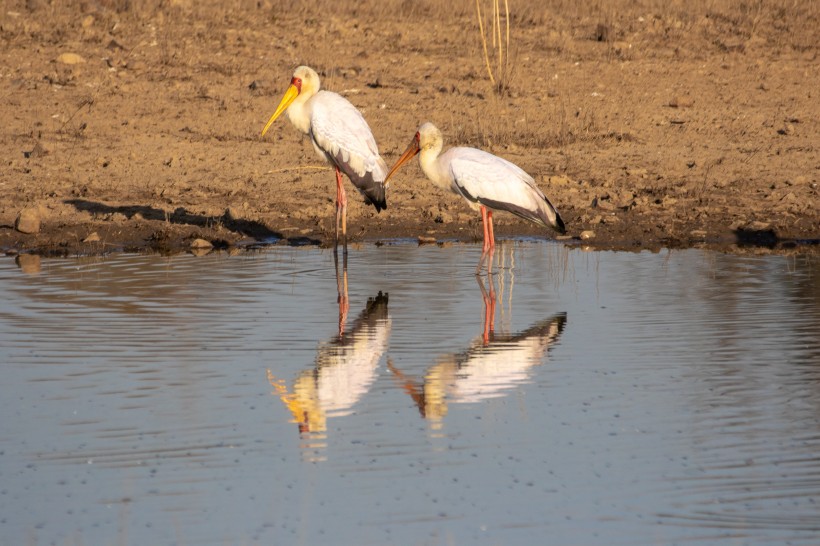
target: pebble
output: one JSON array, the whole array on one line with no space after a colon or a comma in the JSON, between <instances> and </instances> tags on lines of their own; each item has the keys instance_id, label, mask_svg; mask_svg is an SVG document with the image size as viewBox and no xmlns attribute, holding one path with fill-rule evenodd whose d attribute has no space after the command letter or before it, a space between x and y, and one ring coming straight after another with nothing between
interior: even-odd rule
<instances>
[{"instance_id":1,"label":"pebble","mask_svg":"<svg viewBox=\"0 0 820 546\"><path fill-rule=\"evenodd\" d=\"M423 236L419 236L418 239L419 244L435 244L437 240L433 237Z\"/></svg>"},{"instance_id":2,"label":"pebble","mask_svg":"<svg viewBox=\"0 0 820 546\"><path fill-rule=\"evenodd\" d=\"M580 238L583 240L587 240L595 238L595 232L591 230L585 230L580 233Z\"/></svg>"},{"instance_id":3,"label":"pebble","mask_svg":"<svg viewBox=\"0 0 820 546\"><path fill-rule=\"evenodd\" d=\"M190 247L194 249L209 249L213 247L213 243L204 239L198 238L191 241Z\"/></svg>"},{"instance_id":4,"label":"pebble","mask_svg":"<svg viewBox=\"0 0 820 546\"><path fill-rule=\"evenodd\" d=\"M242 219L242 215L240 211L237 207L231 206L225 210L225 216L228 220L232 221L236 221Z\"/></svg>"},{"instance_id":5,"label":"pebble","mask_svg":"<svg viewBox=\"0 0 820 546\"><path fill-rule=\"evenodd\" d=\"M40 232L41 222L40 214L37 208L32 207L28 207L21 210L16 219L15 224L15 229L21 233L32 234Z\"/></svg>"},{"instance_id":6,"label":"pebble","mask_svg":"<svg viewBox=\"0 0 820 546\"><path fill-rule=\"evenodd\" d=\"M68 65L72 65L81 64L86 62L84 58L78 54L72 53L63 53L57 57L56 62Z\"/></svg>"}]
</instances>

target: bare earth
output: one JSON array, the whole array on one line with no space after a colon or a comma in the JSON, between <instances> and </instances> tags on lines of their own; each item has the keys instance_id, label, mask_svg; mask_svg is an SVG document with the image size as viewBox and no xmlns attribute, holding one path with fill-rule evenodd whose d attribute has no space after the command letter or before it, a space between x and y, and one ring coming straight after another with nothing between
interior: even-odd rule
<instances>
[{"instance_id":1,"label":"bare earth","mask_svg":"<svg viewBox=\"0 0 820 546\"><path fill-rule=\"evenodd\" d=\"M615 1L603 12L584 2L512 1L508 91L496 94L488 78L472 1L459 8L440 2L310 2L289 12L292 2L197 2L181 0L160 3L8 1L0 18L3 167L0 171L0 252L60 255L96 254L122 250L187 250L197 238L221 248L263 243L327 245L333 241L335 178L307 141L283 116L262 139L259 133L278 103L296 66L307 63L319 71L324 88L343 94L365 114L389 166L405 148L420 122L431 120L443 130L446 145L473 145L514 161L532 175L566 220L570 240L601 248L709 247L774 252L818 252L820 237L820 68L818 46L820 7L814 2L695 2L673 9L664 3ZM480 218L456 197L434 189L414 163L391 181L386 212L366 206L348 181L349 231L354 242L398 239L473 240L481 235ZM497 214L495 231L499 237L554 235L509 215ZM41 223L38 232L25 234L14 228L23 209Z\"/></svg>"}]
</instances>

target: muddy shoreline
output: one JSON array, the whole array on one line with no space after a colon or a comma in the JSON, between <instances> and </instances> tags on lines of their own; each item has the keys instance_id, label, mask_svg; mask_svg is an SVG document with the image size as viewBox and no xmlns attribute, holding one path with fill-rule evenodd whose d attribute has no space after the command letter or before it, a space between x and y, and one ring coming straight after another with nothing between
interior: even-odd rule
<instances>
[{"instance_id":1,"label":"muddy shoreline","mask_svg":"<svg viewBox=\"0 0 820 546\"><path fill-rule=\"evenodd\" d=\"M70 257L124 251L197 252L271 244L332 245L334 174L317 159L309 143L283 118L262 139L259 133L285 89L295 65L310 64L320 73L324 87L343 95L365 114L388 165L395 161L421 121L433 121L443 130L446 145L476 146L513 161L530 173L562 214L568 229L567 242L595 249L643 249L705 247L728 252L816 253L820 244L820 140L818 13L812 6L791 9L767 7L752 15L726 1L680 11L662 4L640 8L629 2L608 12L581 4L571 9L530 2L519 3L512 22L514 48L506 90L498 94L488 80L473 12L453 7L406 8L406 4L357 4L353 11L328 16L319 0L287 15L276 1L226 7L219 3L53 5L47 2L10 2L0 24L6 68L0 82L4 97L2 142L9 152L0 176L0 252ZM349 186L348 230L353 243L376 244L387 241L476 241L481 219L455 197L435 190L416 166L408 166L391 182L387 210L376 215ZM552 234L500 213L496 217L497 236L554 238ZM17 229L22 212L36 225L26 234ZM392 5L398 16L384 17Z\"/></svg>"}]
</instances>

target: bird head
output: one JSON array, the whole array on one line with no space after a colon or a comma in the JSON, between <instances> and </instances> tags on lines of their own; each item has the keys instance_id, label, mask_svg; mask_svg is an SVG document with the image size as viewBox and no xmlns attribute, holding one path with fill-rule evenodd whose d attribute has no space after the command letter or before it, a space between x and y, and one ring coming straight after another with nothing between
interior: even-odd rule
<instances>
[{"instance_id":1,"label":"bird head","mask_svg":"<svg viewBox=\"0 0 820 546\"><path fill-rule=\"evenodd\" d=\"M320 80L318 75L312 68L305 66L300 66L294 71L290 85L281 100L276 110L262 130L261 136L265 135L269 128L273 123L300 95L308 98L318 92L320 88Z\"/></svg>"},{"instance_id":2,"label":"bird head","mask_svg":"<svg viewBox=\"0 0 820 546\"><path fill-rule=\"evenodd\" d=\"M428 121L420 126L407 148L393 166L386 177L385 182L405 163L421 152L432 150L437 155L440 151L443 145L443 138L439 129Z\"/></svg>"}]
</instances>

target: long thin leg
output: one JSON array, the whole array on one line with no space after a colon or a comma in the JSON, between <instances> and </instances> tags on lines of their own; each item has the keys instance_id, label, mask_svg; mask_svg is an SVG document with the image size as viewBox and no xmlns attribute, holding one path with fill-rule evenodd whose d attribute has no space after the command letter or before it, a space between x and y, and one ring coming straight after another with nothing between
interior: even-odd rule
<instances>
[{"instance_id":1,"label":"long thin leg","mask_svg":"<svg viewBox=\"0 0 820 546\"><path fill-rule=\"evenodd\" d=\"M487 209L488 231L488 240L490 249L495 247L494 232L492 216L492 210Z\"/></svg>"},{"instance_id":2,"label":"long thin leg","mask_svg":"<svg viewBox=\"0 0 820 546\"><path fill-rule=\"evenodd\" d=\"M338 241L339 223L341 222L343 245L344 245L344 252L347 252L346 218L347 204L347 200L341 173L337 166L335 169L337 184L337 200L336 223L336 243L338 246Z\"/></svg>"},{"instance_id":3,"label":"long thin leg","mask_svg":"<svg viewBox=\"0 0 820 546\"><path fill-rule=\"evenodd\" d=\"M476 275L480 274L482 266L484 262L488 252L490 249L489 239L490 229L487 222L492 220L490 215L490 220L488 220L488 214L491 215L490 211L488 211L487 207L482 205L480 209L482 219L483 233L483 238L482 253L476 269Z\"/></svg>"},{"instance_id":4,"label":"long thin leg","mask_svg":"<svg viewBox=\"0 0 820 546\"><path fill-rule=\"evenodd\" d=\"M492 274L493 257L495 246L494 233L492 215L492 211L488 209L487 212L488 236L489 251L488 253L487 264L488 274ZM491 290L492 293L492 287Z\"/></svg>"},{"instance_id":5,"label":"long thin leg","mask_svg":"<svg viewBox=\"0 0 820 546\"><path fill-rule=\"evenodd\" d=\"M337 189L335 223L335 245L338 246L339 240L339 231L342 215L342 211L343 203L346 199L344 192L343 182L340 170L335 166L336 181Z\"/></svg>"}]
</instances>

